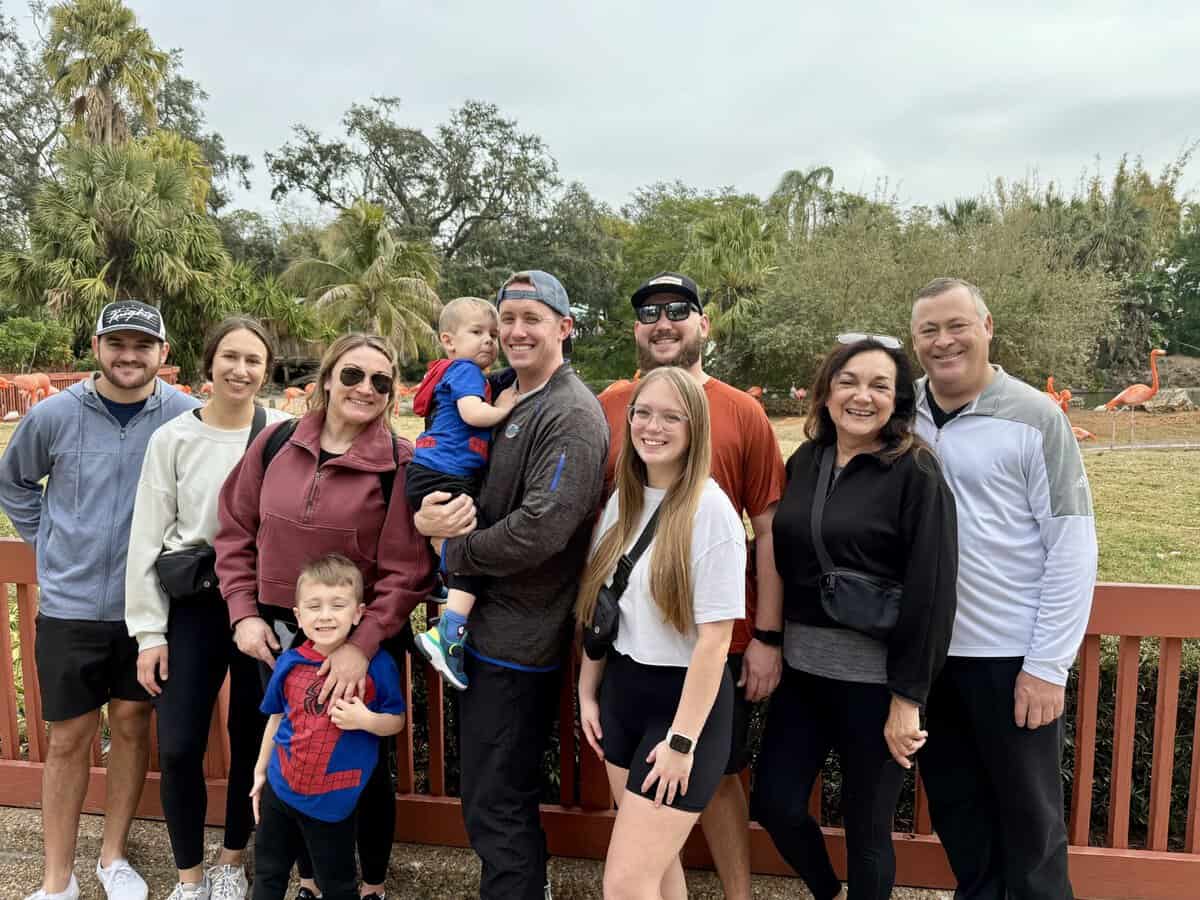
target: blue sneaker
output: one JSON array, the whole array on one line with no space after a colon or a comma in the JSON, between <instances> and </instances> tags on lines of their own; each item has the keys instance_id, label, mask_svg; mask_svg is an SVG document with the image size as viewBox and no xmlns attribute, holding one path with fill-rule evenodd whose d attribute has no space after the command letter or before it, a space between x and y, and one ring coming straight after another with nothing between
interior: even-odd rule
<instances>
[{"instance_id":1,"label":"blue sneaker","mask_svg":"<svg viewBox=\"0 0 1200 900\"><path fill-rule=\"evenodd\" d=\"M468 679L463 669L464 645L466 638L465 629L460 640L451 642L441 634L437 625L433 625L424 632L416 636L416 646L429 661L435 670L455 689L462 691L468 689Z\"/></svg>"}]
</instances>

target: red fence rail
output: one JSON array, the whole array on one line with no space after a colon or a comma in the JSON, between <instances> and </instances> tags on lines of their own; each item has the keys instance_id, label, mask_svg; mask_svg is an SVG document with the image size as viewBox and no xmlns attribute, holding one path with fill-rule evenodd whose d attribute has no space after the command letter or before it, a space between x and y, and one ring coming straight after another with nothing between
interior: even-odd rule
<instances>
[{"instance_id":1,"label":"red fence rail","mask_svg":"<svg viewBox=\"0 0 1200 900\"><path fill-rule=\"evenodd\" d=\"M14 386L0 389L0 418L12 411L24 415L33 399ZM89 377L92 373L88 371L78 372L65 372L45 373L54 389L61 390ZM168 383L173 384L177 382L179 368L174 366L163 366L158 372L158 376ZM28 373L0 373L0 378L10 382L19 374L30 374Z\"/></svg>"},{"instance_id":2,"label":"red fence rail","mask_svg":"<svg viewBox=\"0 0 1200 900\"><path fill-rule=\"evenodd\" d=\"M1200 879L1200 721L1178 722L1183 641L1200 637L1200 587L1105 584L1097 587L1091 619L1078 663L1078 699L1074 713L1075 755L1069 814L1071 875L1080 898L1145 898L1155 900L1195 896ZM38 806L46 743L32 655L36 609L35 565L32 550L20 541L0 539L0 596L7 597L17 639L0 642L0 805ZM397 840L452 846L467 846L458 800L447 792L447 723L442 683L423 664L427 697L413 712L428 728L423 746L415 747L413 727L398 737ZM573 666L561 693L557 803L542 805L552 854L602 859L614 821L603 767L578 739ZM937 837L932 832L923 789L915 783L913 828L894 834L898 884L935 888L952 888L954 882ZM1098 717L1103 686L1101 675L1102 635L1117 636L1117 669L1106 834L1098 839L1091 818L1096 785ZM1157 693L1153 707L1153 751L1149 785L1134 784L1133 769L1141 641L1158 639ZM229 740L222 725L228 700L225 690L214 713L206 761L210 825L222 823ZM1190 727L1192 739L1185 829L1173 836L1170 829L1177 733ZM751 833L752 867L761 874L792 875L761 828L754 824ZM1144 847L1130 848L1130 798L1133 791L1148 791L1150 802ZM106 774L96 742L85 810L103 812ZM161 817L154 747L139 816ZM845 874L845 839L841 828L825 827L826 838L840 876ZM684 850L685 865L712 866L698 828ZM414 675L409 658L399 662L407 699L412 700ZM815 814L822 814L819 783L810 804Z\"/></svg>"}]
</instances>

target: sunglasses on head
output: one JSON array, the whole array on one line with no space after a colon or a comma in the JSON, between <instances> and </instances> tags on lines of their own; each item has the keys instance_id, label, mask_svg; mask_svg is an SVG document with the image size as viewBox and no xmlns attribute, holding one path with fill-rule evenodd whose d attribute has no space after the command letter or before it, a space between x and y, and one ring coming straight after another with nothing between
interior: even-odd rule
<instances>
[{"instance_id":1,"label":"sunglasses on head","mask_svg":"<svg viewBox=\"0 0 1200 900\"><path fill-rule=\"evenodd\" d=\"M845 333L837 335L837 340L840 344L847 345L869 340L874 341L878 343L887 349L898 350L902 348L902 342L894 336L884 335L853 332L851 333Z\"/></svg>"},{"instance_id":2,"label":"sunglasses on head","mask_svg":"<svg viewBox=\"0 0 1200 900\"><path fill-rule=\"evenodd\" d=\"M361 383L367 376L365 371L357 366L347 365L340 370L339 377L341 384L347 387L353 387ZM391 376L381 373L371 374L369 380L374 391L381 395L387 395L391 393L393 386L393 380Z\"/></svg>"},{"instance_id":3,"label":"sunglasses on head","mask_svg":"<svg viewBox=\"0 0 1200 900\"><path fill-rule=\"evenodd\" d=\"M683 321L688 319L695 306L689 301L681 300L662 304L649 304L637 307L636 315L639 322L646 325L652 325L659 321L664 310L669 321Z\"/></svg>"}]
</instances>

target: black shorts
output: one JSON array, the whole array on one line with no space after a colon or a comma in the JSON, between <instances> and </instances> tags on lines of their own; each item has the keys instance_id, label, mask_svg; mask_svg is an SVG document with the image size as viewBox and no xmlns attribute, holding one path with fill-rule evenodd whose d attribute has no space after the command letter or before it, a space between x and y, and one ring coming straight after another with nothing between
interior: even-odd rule
<instances>
[{"instance_id":1,"label":"black shorts","mask_svg":"<svg viewBox=\"0 0 1200 900\"><path fill-rule=\"evenodd\" d=\"M750 761L750 753L749 742L752 713L755 705L746 699L744 687L737 686L741 676L744 654L740 653L730 653L727 660L727 668L731 676L733 685L731 743L729 757L724 774L738 774L748 766Z\"/></svg>"},{"instance_id":2,"label":"black shorts","mask_svg":"<svg viewBox=\"0 0 1200 900\"><path fill-rule=\"evenodd\" d=\"M124 621L114 622L58 619L39 614L36 619L35 657L44 720L48 722L66 721L98 709L111 699L149 702L151 698L137 680L138 644L129 634Z\"/></svg>"},{"instance_id":3,"label":"black shorts","mask_svg":"<svg viewBox=\"0 0 1200 900\"><path fill-rule=\"evenodd\" d=\"M651 749L665 738L677 711L687 670L683 667L648 666L616 652L608 657L599 696L603 748L606 762L630 770L626 786L629 791L653 799L657 784L644 793L640 788L652 766L645 761ZM685 811L702 812L719 786L728 759L734 687L727 667L712 708L694 747L694 759L686 795L679 793L671 806Z\"/></svg>"},{"instance_id":4,"label":"black shorts","mask_svg":"<svg viewBox=\"0 0 1200 900\"><path fill-rule=\"evenodd\" d=\"M419 510L425 497L434 491L444 491L455 496L466 494L474 498L478 496L480 479L454 475L437 471L416 463L408 463L405 479L405 493L410 507L414 512ZM477 577L451 574L444 578L447 587L461 590L478 596L481 579ZM479 522L478 527L483 527L483 523Z\"/></svg>"}]
</instances>

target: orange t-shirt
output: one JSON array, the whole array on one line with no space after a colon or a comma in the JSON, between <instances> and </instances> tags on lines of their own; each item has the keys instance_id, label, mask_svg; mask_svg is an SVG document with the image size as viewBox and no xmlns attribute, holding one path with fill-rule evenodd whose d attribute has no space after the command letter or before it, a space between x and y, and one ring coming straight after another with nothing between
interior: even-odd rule
<instances>
[{"instance_id":1,"label":"orange t-shirt","mask_svg":"<svg viewBox=\"0 0 1200 900\"><path fill-rule=\"evenodd\" d=\"M780 500L786 485L786 473L777 439L763 408L753 397L710 376L703 386L709 406L712 444L711 476L726 494L738 512L753 518ZM630 381L617 381L601 393L599 399L610 429L611 436L605 474L605 498L611 493L617 458L623 445L628 405L636 384ZM746 587L746 618L735 623L730 649L731 653L742 653L749 642L756 607L756 584L754 574L754 554L749 552Z\"/></svg>"}]
</instances>

